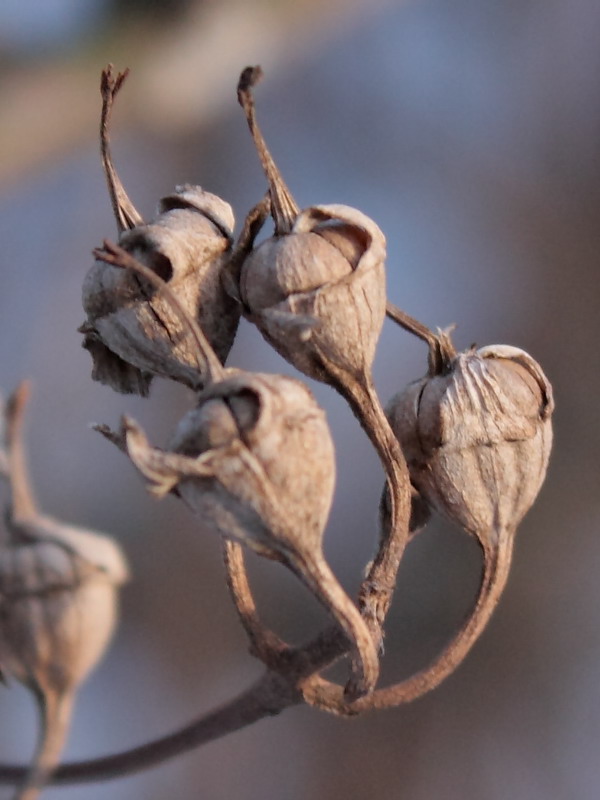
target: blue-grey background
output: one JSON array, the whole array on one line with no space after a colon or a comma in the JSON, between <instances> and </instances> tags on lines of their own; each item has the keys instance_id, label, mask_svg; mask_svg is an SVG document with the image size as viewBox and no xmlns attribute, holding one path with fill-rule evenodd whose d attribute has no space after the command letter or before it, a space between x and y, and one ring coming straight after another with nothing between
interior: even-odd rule
<instances>
[{"instance_id":1,"label":"blue-grey background","mask_svg":"<svg viewBox=\"0 0 600 800\"><path fill-rule=\"evenodd\" d=\"M39 505L59 518L115 534L127 551L135 577L123 592L123 617L111 651L82 691L66 756L72 760L116 751L164 734L238 692L257 675L223 585L218 543L173 499L153 502L127 460L87 426L92 420L115 424L123 411L134 415L160 445L194 397L158 380L149 401L119 396L90 380L90 357L80 348L80 289L93 246L116 233L97 152L98 76L107 61L133 70L114 113L114 155L125 184L144 215L179 182L196 182L230 200L240 221L264 190L264 181L234 94L239 70L248 63L263 63L267 78L257 91L258 113L269 143L299 203L340 202L359 207L377 221L387 235L389 298L433 327L457 323L457 345L505 343L524 347L541 362L556 389L556 444L546 485L519 533L511 581L493 620L467 660L437 691L413 705L348 722L305 708L295 709L133 778L46 792L49 800L170 797L395 800L589 800L600 791L599 520L599 279L600 6L588 0L404 0L137 2L5 0L0 9L0 385L8 392L25 376L35 382L27 435ZM420 667L442 647L471 605L479 576L479 550L463 535L436 521L406 554L388 630L385 676L389 681ZM326 541L327 556L348 590L354 592L376 537L376 507L383 479L377 460L345 405L325 387L313 386L331 421L338 454L338 489ZM251 562L264 617L298 641L317 631L325 616L305 592L275 565ZM425 348L386 321L374 371L383 401L425 370ZM32 702L23 688L0 689L0 761L25 761L33 746L35 722ZM243 322L230 363L254 369L292 372Z\"/></svg>"}]
</instances>

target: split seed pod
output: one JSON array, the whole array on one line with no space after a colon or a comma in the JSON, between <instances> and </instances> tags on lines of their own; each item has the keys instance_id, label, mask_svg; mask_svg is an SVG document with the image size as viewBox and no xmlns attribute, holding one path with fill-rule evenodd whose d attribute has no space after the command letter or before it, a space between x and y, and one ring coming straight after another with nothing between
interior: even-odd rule
<instances>
[{"instance_id":1,"label":"split seed pod","mask_svg":"<svg viewBox=\"0 0 600 800\"><path fill-rule=\"evenodd\" d=\"M33 693L40 709L41 725L38 748L26 779L16 795L17 800L34 800L59 760L68 731L76 690L104 653L116 622L117 587L127 579L127 567L121 551L109 537L61 523L38 513L32 498L25 469L21 438L22 415L27 396L27 385L22 385L9 401L5 414L6 427L5 448L2 452L2 472L10 487L10 502L6 517L8 539L0 548L0 665L5 676L25 684Z\"/></svg>"},{"instance_id":2,"label":"split seed pod","mask_svg":"<svg viewBox=\"0 0 600 800\"><path fill-rule=\"evenodd\" d=\"M374 644L358 611L343 590L324 559L322 539L331 504L335 478L334 448L325 415L306 386L297 380L283 376L256 374L222 369L220 374L214 369L214 382L199 395L197 408L185 415L165 452L150 446L142 430L131 420L125 419L118 435L101 426L99 430L125 449L135 466L149 482L150 490L159 497L174 491L201 517L203 525L226 538L246 545L259 554L280 561L293 570L339 622L355 648L361 667L360 674L346 689L350 699L372 690L378 677L378 662ZM194 339L205 356L210 352L200 330L194 329ZM111 247L104 257L119 257L119 249ZM120 264L141 270L126 257Z\"/></svg>"},{"instance_id":3,"label":"split seed pod","mask_svg":"<svg viewBox=\"0 0 600 800\"><path fill-rule=\"evenodd\" d=\"M251 132L268 180L275 235L247 254L239 273L239 295L248 316L280 354L306 375L339 388L351 381L363 381L370 371L385 313L385 237L376 224L361 211L342 205L318 205L300 211L275 165L256 122L251 88L263 74L259 67L243 71L238 88L238 99L244 109Z\"/></svg>"},{"instance_id":4,"label":"split seed pod","mask_svg":"<svg viewBox=\"0 0 600 800\"><path fill-rule=\"evenodd\" d=\"M239 320L239 307L224 290L221 283L221 272L229 257L232 242L234 219L231 207L221 199L197 186L183 185L160 201L157 218L145 224L129 199L113 166L109 148L108 123L114 98L121 87L127 72L114 78L109 68L103 71L101 89L103 100L101 124L101 145L104 167L120 236L120 245L167 282L189 314L200 325L220 360L225 361L232 344ZM147 395L152 375L158 375L176 380L194 389L201 388L205 376L199 373L189 342L170 306L156 297L153 288L133 273L117 269L98 260L86 275L83 287L83 305L88 318L80 330L85 334L84 344L94 359L93 378L121 392Z\"/></svg>"}]
</instances>

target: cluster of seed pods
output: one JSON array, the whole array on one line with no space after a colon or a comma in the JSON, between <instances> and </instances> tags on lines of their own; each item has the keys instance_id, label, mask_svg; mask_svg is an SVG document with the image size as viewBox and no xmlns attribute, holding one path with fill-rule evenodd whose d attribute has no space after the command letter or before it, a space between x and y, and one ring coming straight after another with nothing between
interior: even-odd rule
<instances>
[{"instance_id":1,"label":"cluster of seed pods","mask_svg":"<svg viewBox=\"0 0 600 800\"><path fill-rule=\"evenodd\" d=\"M455 664L481 632L505 584L517 525L536 497L546 472L551 440L552 391L540 367L523 351L504 345L456 354L447 333L433 333L387 302L385 284L385 237L377 225L361 211L342 205L298 207L273 160L256 121L253 88L262 75L259 67L248 67L239 78L238 96L268 182L267 194L248 215L236 244L232 246L233 214L228 204L196 186L181 187L161 202L156 220L145 224L124 191L109 154L108 123L112 102L125 77L104 71L101 140L104 165L120 235L118 246L106 241L84 283L85 344L95 359L93 376L120 391L146 393L153 374L184 383L197 393L196 407L183 418L166 449L153 448L136 422L125 417L118 432L101 425L100 430L126 452L156 497L175 492L226 542L241 544L292 569L328 609L350 644L351 673L340 703L366 703L370 694L380 706L394 691L376 689L383 630L402 554L411 535L424 525L434 509L477 538L485 554L482 587L469 628L444 664ZM387 480L382 502L380 542L356 604L344 592L323 557L322 542L334 488L334 450L325 416L308 389L296 379L247 372L224 366L240 315L253 322L269 344L304 375L329 384L347 400L380 456ZM385 313L429 344L429 374L393 398L384 412L374 386L371 369ZM270 213L274 224L274 234L255 247L255 239ZM432 686L444 677L433 669Z\"/></svg>"},{"instance_id":2,"label":"cluster of seed pods","mask_svg":"<svg viewBox=\"0 0 600 800\"><path fill-rule=\"evenodd\" d=\"M326 608L345 640L350 673L344 689L320 677L301 688L306 701L334 713L351 714L406 702L434 688L457 667L485 627L507 581L516 529L535 499L544 480L551 447L552 388L537 362L523 350L502 344L456 353L447 332L433 332L387 301L385 282L386 238L373 219L345 205L316 205L300 210L275 164L256 121L253 88L263 74L258 66L242 71L237 93L268 183L266 195L250 212L235 243L233 210L227 202L195 185L182 185L160 201L156 218L145 223L121 183L111 158L109 126L114 101L128 73L114 74L110 66L102 72L101 155L119 236L118 244L105 241L83 283L83 344L93 359L92 377L119 392L147 396L154 376L182 383L195 393L195 404L180 422L165 449L154 447L136 421L124 416L118 431L101 424L96 429L125 452L157 499L171 493L183 500L224 543L229 584L254 652L271 669L286 669L278 657L288 646L260 622L241 597L249 585L241 552L245 547L292 570ZM127 579L127 563L110 538L58 522L38 512L25 468L21 429L28 388L23 384L4 407L0 473L8 487L5 536L0 551L0 678L12 677L29 687L37 699L42 719L40 745L16 799L34 800L56 765L66 736L76 689L104 651L115 623L116 589ZM480 590L470 617L437 659L410 679L385 688L377 688L385 622L405 546L435 510L479 541L484 561ZM255 324L267 342L303 375L330 385L345 398L377 451L386 475L380 510L380 541L355 603L346 593L323 557L323 539L335 487L334 445L324 412L302 380L225 366L242 315ZM382 406L370 372L385 314L428 344L428 372ZM255 239L271 214L274 234L255 247Z\"/></svg>"}]
</instances>

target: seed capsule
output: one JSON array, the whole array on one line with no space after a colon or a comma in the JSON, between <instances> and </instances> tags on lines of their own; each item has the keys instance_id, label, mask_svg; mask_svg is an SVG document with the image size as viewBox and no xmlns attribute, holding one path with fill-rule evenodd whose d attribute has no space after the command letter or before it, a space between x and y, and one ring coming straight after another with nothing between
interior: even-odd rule
<instances>
[{"instance_id":1,"label":"seed capsule","mask_svg":"<svg viewBox=\"0 0 600 800\"><path fill-rule=\"evenodd\" d=\"M268 180L275 235L250 252L244 260L239 273L239 295L248 315L268 341L291 363L306 375L338 387L352 381L365 380L370 370L385 314L385 237L376 224L363 213L344 205L317 205L300 211L275 165L256 122L251 88L262 75L260 68L247 68L239 79L238 96L244 111Z\"/></svg>"},{"instance_id":2,"label":"seed capsule","mask_svg":"<svg viewBox=\"0 0 600 800\"><path fill-rule=\"evenodd\" d=\"M515 347L496 345L455 355L442 372L416 382L392 399L388 409L390 422L403 447L413 482L423 498L440 513L478 537L498 536L501 531L514 531L534 501L545 477L552 441L551 415L553 408L552 388L538 364L525 352Z\"/></svg>"},{"instance_id":3,"label":"seed capsule","mask_svg":"<svg viewBox=\"0 0 600 800\"><path fill-rule=\"evenodd\" d=\"M239 320L239 306L225 291L221 283L221 273L229 258L232 241L234 221L232 208L221 199L198 186L184 185L160 201L157 218L146 225L126 194L113 166L108 145L108 119L114 97L122 85L123 74L114 79L109 69L104 71L102 84L103 106L101 133L103 161L120 235L120 245L167 282L188 313L200 325L220 360L225 361L232 344ZM205 376L199 373L189 340L172 310L147 282L130 272L117 269L98 259L86 276L83 287L83 306L88 318L80 330L85 336L83 344L91 353L94 361L93 378L119 391L147 395L153 374L177 380L194 389L201 388Z\"/></svg>"}]
</instances>

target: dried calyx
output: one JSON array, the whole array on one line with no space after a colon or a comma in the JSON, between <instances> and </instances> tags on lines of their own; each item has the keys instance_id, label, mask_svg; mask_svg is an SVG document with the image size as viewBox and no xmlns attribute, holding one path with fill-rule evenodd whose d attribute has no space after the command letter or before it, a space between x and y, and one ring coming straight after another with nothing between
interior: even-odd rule
<instances>
[{"instance_id":1,"label":"dried calyx","mask_svg":"<svg viewBox=\"0 0 600 800\"><path fill-rule=\"evenodd\" d=\"M371 369L385 313L385 237L376 224L360 211L343 205L322 205L299 209L272 158L256 121L252 88L262 74L260 67L249 67L242 73L238 86L238 98L244 112L269 184L270 209L275 225L275 234L252 250L262 208L263 221L269 208L264 202L251 212L253 225L247 225L233 261L239 299L247 316L281 355L306 375L332 385L348 402L379 453L390 484L389 526L385 529L360 600L362 611L377 639L382 637L382 625L391 601L396 571L407 539L410 504L408 474L400 448L387 422L373 384Z\"/></svg>"},{"instance_id":2,"label":"dried calyx","mask_svg":"<svg viewBox=\"0 0 600 800\"><path fill-rule=\"evenodd\" d=\"M99 430L125 449L134 464L147 480L151 491L159 497L174 491L202 518L202 523L226 539L242 543L261 555L278 560L294 571L341 625L354 648L360 669L346 689L349 700L373 690L378 674L378 661L373 641L356 607L345 594L323 557L322 541L334 487L335 463L333 446L326 418L306 386L292 378L221 369L221 375L214 371L211 382L198 397L198 406L184 417L166 451L151 447L141 429L131 420L125 419L119 434L100 426ZM210 360L210 346L190 318L187 327L195 332L190 338L200 351L198 362ZM148 275L144 267L133 263L130 256L112 245L108 256L112 262Z\"/></svg>"},{"instance_id":3,"label":"dried calyx","mask_svg":"<svg viewBox=\"0 0 600 800\"><path fill-rule=\"evenodd\" d=\"M28 387L23 383L5 406L3 417L5 430L0 455L1 473L9 488L4 542L0 548L0 597L3 605L0 620L0 666L5 677L17 679L32 691L39 706L41 725L38 747L30 771L14 797L20 800L34 800L58 761L68 731L76 690L104 653L116 621L117 587L127 579L127 566L121 551L109 537L61 523L38 512L32 496L25 464L21 428Z\"/></svg>"},{"instance_id":4,"label":"dried calyx","mask_svg":"<svg viewBox=\"0 0 600 800\"><path fill-rule=\"evenodd\" d=\"M109 145L108 125L113 102L122 85L127 73L114 76L110 67L102 73L101 93L103 101L100 133L103 163L122 247L167 282L182 304L202 329L222 363L226 358L233 342L239 319L239 307L223 289L220 275L230 256L234 222L232 209L227 203L198 186L184 185L160 201L157 218L145 224L126 193L113 165ZM84 344L94 359L93 378L109 385L118 391L147 395L153 374L177 380L194 389L202 388L205 376L198 371L190 343L170 305L157 296L153 288L134 273L116 269L102 261L97 261L85 277L83 289L83 305L88 318L80 329L84 336Z\"/></svg>"}]
</instances>

